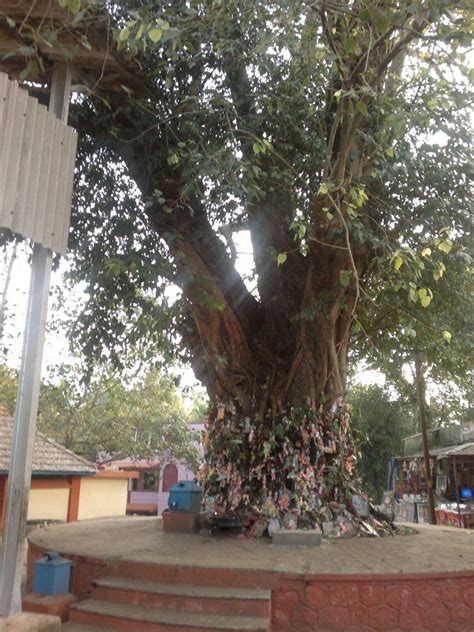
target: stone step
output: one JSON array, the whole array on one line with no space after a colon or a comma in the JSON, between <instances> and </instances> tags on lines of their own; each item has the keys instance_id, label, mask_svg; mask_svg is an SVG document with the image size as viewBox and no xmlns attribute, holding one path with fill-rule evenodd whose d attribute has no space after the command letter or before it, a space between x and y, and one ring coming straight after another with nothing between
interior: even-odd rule
<instances>
[{"instance_id":1,"label":"stone step","mask_svg":"<svg viewBox=\"0 0 474 632\"><path fill-rule=\"evenodd\" d=\"M63 623L60 628L60 632L118 632L117 628L108 627L100 626L94 626L68 621L70 622Z\"/></svg>"},{"instance_id":2,"label":"stone step","mask_svg":"<svg viewBox=\"0 0 474 632\"><path fill-rule=\"evenodd\" d=\"M91 597L96 600L129 603L135 605L144 605L155 608L212 614L271 617L271 591L258 589L223 588L174 584L165 584L115 576L110 576L94 581L94 587Z\"/></svg>"},{"instance_id":3,"label":"stone step","mask_svg":"<svg viewBox=\"0 0 474 632\"><path fill-rule=\"evenodd\" d=\"M219 615L215 614L207 614L150 608L149 607L89 599L75 604L70 609L70 621L80 623L122 630L137 632L267 632L270 628L270 618Z\"/></svg>"},{"instance_id":4,"label":"stone step","mask_svg":"<svg viewBox=\"0 0 474 632\"><path fill-rule=\"evenodd\" d=\"M251 569L200 566L196 565L156 563L123 559L112 562L109 567L110 575L169 584L178 584L235 588L258 588L269 589L275 582L275 575L271 570L266 573L256 572Z\"/></svg>"}]
</instances>

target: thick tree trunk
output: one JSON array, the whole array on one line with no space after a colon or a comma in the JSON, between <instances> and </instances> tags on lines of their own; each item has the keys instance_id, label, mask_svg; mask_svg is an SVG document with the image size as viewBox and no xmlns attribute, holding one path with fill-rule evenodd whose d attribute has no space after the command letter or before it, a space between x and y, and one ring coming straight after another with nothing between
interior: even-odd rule
<instances>
[{"instance_id":1,"label":"thick tree trunk","mask_svg":"<svg viewBox=\"0 0 474 632\"><path fill-rule=\"evenodd\" d=\"M213 512L217 514L237 513L262 515L267 518L278 517L286 527L314 527L324 522L332 522L336 516L352 510L351 497L357 490L353 480L355 457L348 411L339 400L330 409L292 408L275 416L267 414L263 419L225 411L222 407L210 417L206 443L206 464L200 474Z\"/></svg>"}]
</instances>

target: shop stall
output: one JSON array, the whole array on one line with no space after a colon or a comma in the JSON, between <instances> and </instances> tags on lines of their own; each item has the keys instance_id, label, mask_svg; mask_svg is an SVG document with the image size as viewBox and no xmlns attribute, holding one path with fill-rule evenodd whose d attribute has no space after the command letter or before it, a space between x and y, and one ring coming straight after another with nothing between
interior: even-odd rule
<instances>
[{"instance_id":1,"label":"shop stall","mask_svg":"<svg viewBox=\"0 0 474 632\"><path fill-rule=\"evenodd\" d=\"M463 528L474 528L474 423L464 426L452 426L429 431L429 442L430 466L435 487L436 511L436 523ZM391 458L389 469L388 489L393 496L393 512L396 521L404 522L429 523L429 513L425 467L421 446L421 435L415 435L405 439L403 456Z\"/></svg>"}]
</instances>

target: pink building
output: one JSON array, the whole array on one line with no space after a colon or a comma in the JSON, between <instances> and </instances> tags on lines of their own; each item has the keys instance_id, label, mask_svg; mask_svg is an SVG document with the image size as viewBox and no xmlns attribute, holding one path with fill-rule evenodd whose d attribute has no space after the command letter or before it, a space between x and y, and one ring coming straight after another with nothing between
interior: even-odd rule
<instances>
[{"instance_id":1,"label":"pink building","mask_svg":"<svg viewBox=\"0 0 474 632\"><path fill-rule=\"evenodd\" d=\"M107 468L117 470L138 472L138 478L129 479L128 489L127 514L140 514L161 515L168 506L169 489L179 481L193 480L196 475L185 463L177 460L162 461L158 457L151 459L137 459L129 458L112 461L107 464ZM191 430L205 432L205 424L190 424Z\"/></svg>"}]
</instances>

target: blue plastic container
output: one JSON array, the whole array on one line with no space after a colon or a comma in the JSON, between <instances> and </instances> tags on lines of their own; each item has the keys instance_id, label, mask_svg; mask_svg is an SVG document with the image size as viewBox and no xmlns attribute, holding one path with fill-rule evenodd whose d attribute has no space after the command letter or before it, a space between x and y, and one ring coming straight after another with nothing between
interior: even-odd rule
<instances>
[{"instance_id":1,"label":"blue plastic container","mask_svg":"<svg viewBox=\"0 0 474 632\"><path fill-rule=\"evenodd\" d=\"M193 481L180 481L171 488L169 493L168 504L170 511L176 511L192 513L199 513L202 496L202 489Z\"/></svg>"},{"instance_id":2,"label":"blue plastic container","mask_svg":"<svg viewBox=\"0 0 474 632\"><path fill-rule=\"evenodd\" d=\"M35 561L33 583L33 592L45 595L54 595L69 593L71 567L72 565L71 561L60 557L58 552L48 552L43 559Z\"/></svg>"}]
</instances>

